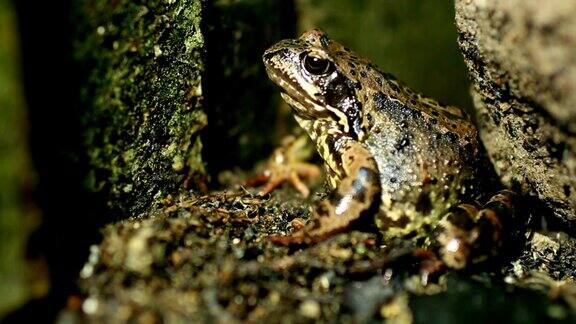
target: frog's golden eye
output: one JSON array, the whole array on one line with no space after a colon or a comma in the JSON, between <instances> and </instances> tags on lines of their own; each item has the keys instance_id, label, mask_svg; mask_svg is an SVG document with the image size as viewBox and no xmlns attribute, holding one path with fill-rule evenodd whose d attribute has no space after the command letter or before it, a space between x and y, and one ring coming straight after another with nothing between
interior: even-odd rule
<instances>
[{"instance_id":1,"label":"frog's golden eye","mask_svg":"<svg viewBox=\"0 0 576 324\"><path fill-rule=\"evenodd\" d=\"M304 68L309 74L314 75L323 75L333 72L334 66L332 62L326 59L321 58L314 56L310 54L306 54L303 59L302 63Z\"/></svg>"}]
</instances>

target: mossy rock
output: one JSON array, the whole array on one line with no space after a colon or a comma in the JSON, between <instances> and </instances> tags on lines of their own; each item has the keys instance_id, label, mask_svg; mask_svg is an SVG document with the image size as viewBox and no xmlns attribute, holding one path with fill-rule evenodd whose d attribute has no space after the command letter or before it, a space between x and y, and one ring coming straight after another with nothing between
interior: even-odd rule
<instances>
[{"instance_id":1,"label":"mossy rock","mask_svg":"<svg viewBox=\"0 0 576 324\"><path fill-rule=\"evenodd\" d=\"M76 39L76 57L86 78L82 88L82 105L85 129L85 143L92 168L85 182L91 190L101 192L114 212L123 215L138 215L157 204L170 195L178 194L182 190L201 187L206 172L200 155L201 147L199 132L206 124L206 116L202 109L201 75L204 69L204 40L200 27L203 2L199 0L134 2L86 0L78 3L76 9L76 19L79 29Z\"/></svg>"}]
</instances>

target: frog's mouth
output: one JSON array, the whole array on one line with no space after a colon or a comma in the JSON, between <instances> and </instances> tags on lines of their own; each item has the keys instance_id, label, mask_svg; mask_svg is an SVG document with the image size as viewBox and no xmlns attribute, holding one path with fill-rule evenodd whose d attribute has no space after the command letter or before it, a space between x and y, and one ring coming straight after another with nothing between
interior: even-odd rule
<instances>
[{"instance_id":1,"label":"frog's mouth","mask_svg":"<svg viewBox=\"0 0 576 324\"><path fill-rule=\"evenodd\" d=\"M266 70L270 78L281 90L281 97L292 107L296 114L297 114L303 118L309 119L323 117L327 116L329 113L325 107L325 104L318 99L311 96L301 87L299 83L280 69L275 69L274 67L266 66Z\"/></svg>"}]
</instances>

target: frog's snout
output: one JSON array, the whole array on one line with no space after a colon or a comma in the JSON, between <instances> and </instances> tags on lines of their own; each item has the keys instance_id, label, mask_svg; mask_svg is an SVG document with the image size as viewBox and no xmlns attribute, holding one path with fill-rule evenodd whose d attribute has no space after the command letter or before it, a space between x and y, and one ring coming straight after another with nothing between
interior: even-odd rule
<instances>
[{"instance_id":1,"label":"frog's snout","mask_svg":"<svg viewBox=\"0 0 576 324\"><path fill-rule=\"evenodd\" d=\"M275 51L270 51L270 49L267 49L262 56L262 59L265 64L269 62L275 54Z\"/></svg>"},{"instance_id":2,"label":"frog's snout","mask_svg":"<svg viewBox=\"0 0 576 324\"><path fill-rule=\"evenodd\" d=\"M288 53L286 49L273 46L264 52L262 57L264 65L268 68L272 68L277 69L284 65L283 62L287 61Z\"/></svg>"}]
</instances>

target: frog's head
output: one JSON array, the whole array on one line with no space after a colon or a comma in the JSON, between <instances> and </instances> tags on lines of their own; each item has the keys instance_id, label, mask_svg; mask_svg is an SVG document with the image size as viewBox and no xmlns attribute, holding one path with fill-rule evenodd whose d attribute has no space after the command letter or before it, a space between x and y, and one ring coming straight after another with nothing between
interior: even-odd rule
<instances>
[{"instance_id":1,"label":"frog's head","mask_svg":"<svg viewBox=\"0 0 576 324\"><path fill-rule=\"evenodd\" d=\"M322 119L337 127L343 133L356 137L361 136L362 132L360 125L362 110L361 98L363 83L362 77L354 69L358 66L368 66L370 63L360 58L338 43L329 39L326 34L316 28L305 33L299 39L289 39L278 42L264 53L263 59L268 75L282 90L282 96L300 118L310 120Z\"/></svg>"}]
</instances>

